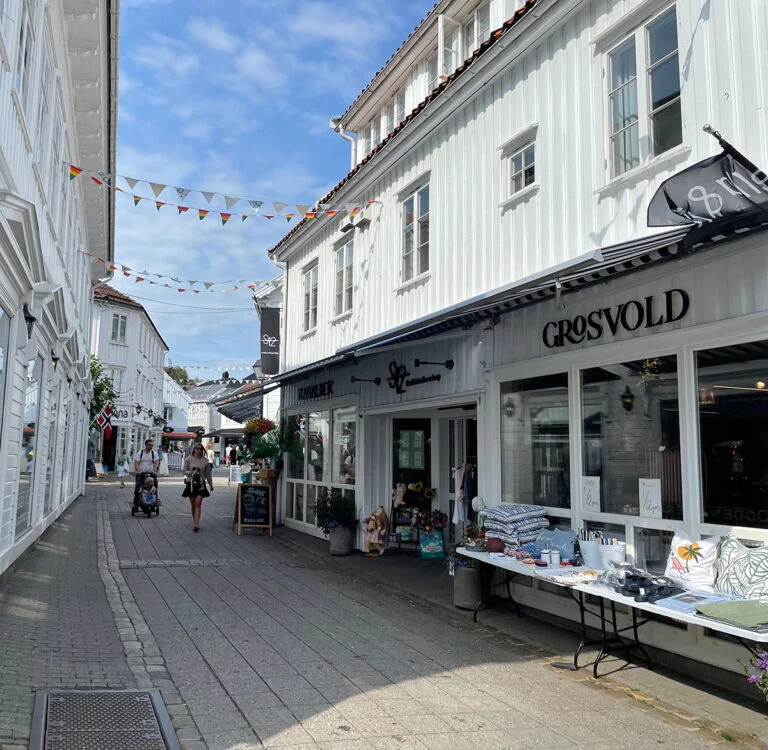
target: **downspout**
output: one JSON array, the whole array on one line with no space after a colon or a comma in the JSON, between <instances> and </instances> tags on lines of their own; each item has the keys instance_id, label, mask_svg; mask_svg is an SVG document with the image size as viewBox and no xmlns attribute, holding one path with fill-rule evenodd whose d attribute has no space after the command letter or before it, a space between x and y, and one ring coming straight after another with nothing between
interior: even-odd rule
<instances>
[{"instance_id":1,"label":"downspout","mask_svg":"<svg viewBox=\"0 0 768 750\"><path fill-rule=\"evenodd\" d=\"M347 133L341 123L342 119L341 117L331 117L328 126L351 144L351 150L350 169L354 169L356 165L356 142L354 138Z\"/></svg>"}]
</instances>

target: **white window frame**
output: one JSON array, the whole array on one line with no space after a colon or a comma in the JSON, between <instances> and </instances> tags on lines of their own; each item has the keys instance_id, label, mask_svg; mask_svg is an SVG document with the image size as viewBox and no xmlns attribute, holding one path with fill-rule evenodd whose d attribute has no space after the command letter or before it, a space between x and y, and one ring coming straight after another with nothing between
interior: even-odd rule
<instances>
[{"instance_id":1,"label":"white window frame","mask_svg":"<svg viewBox=\"0 0 768 750\"><path fill-rule=\"evenodd\" d=\"M50 130L52 105L55 76L54 70L53 47L51 41L49 28L46 23L41 63L37 126L36 130L37 154L37 161L41 169L46 169L48 152L50 147Z\"/></svg>"},{"instance_id":2,"label":"white window frame","mask_svg":"<svg viewBox=\"0 0 768 750\"><path fill-rule=\"evenodd\" d=\"M319 263L315 261L303 269L302 281L303 297L303 319L302 328L304 333L308 333L317 329L318 321L318 297Z\"/></svg>"},{"instance_id":3,"label":"white window frame","mask_svg":"<svg viewBox=\"0 0 768 750\"><path fill-rule=\"evenodd\" d=\"M395 95L394 100L394 110L395 128L406 119L406 104L405 89L401 88Z\"/></svg>"},{"instance_id":4,"label":"white window frame","mask_svg":"<svg viewBox=\"0 0 768 750\"><path fill-rule=\"evenodd\" d=\"M420 220L425 216L430 221L429 200L430 182L423 182L401 197L401 283L406 284L428 273L430 267L429 256L430 237L428 230L426 242L422 240ZM427 196L427 210L425 214L420 213L420 197L426 190ZM413 201L413 222L406 223L407 215L406 206L409 201ZM413 242L409 251L407 248L407 235L410 228L413 233ZM426 265L422 264L422 248L425 248L426 258ZM411 258L410 271L408 269L408 262Z\"/></svg>"},{"instance_id":5,"label":"white window frame","mask_svg":"<svg viewBox=\"0 0 768 750\"><path fill-rule=\"evenodd\" d=\"M117 313L113 313L112 317L111 340L112 343L126 344L127 322L127 316Z\"/></svg>"},{"instance_id":6,"label":"white window frame","mask_svg":"<svg viewBox=\"0 0 768 750\"><path fill-rule=\"evenodd\" d=\"M28 0L22 0L21 7L17 54L14 72L13 87L17 95L23 111L28 113L30 89L34 59L34 51L35 37L33 11L29 6Z\"/></svg>"},{"instance_id":7,"label":"white window frame","mask_svg":"<svg viewBox=\"0 0 768 750\"><path fill-rule=\"evenodd\" d=\"M650 65L649 29L668 13L673 12L677 18L676 4L672 3L662 8L658 12L627 30L620 40L605 50L603 65L605 116L607 138L605 144L606 151L605 162L608 179L616 179L633 170L641 167L651 160L683 145L685 139L683 134L679 143L671 145L668 149L655 153L653 147L653 131L652 120L655 114L680 102L682 84L678 70L679 89L677 97L652 111L650 77L651 70L672 57L677 56L679 62L679 38L676 50L654 64ZM630 44L634 46L637 119L632 123L614 132L611 108L611 66L613 57ZM637 131L636 145L639 162L619 171L614 161L613 141L618 134L630 130L634 126ZM683 130L682 110L680 116L681 135Z\"/></svg>"},{"instance_id":8,"label":"white window frame","mask_svg":"<svg viewBox=\"0 0 768 750\"><path fill-rule=\"evenodd\" d=\"M438 65L440 81L449 76L457 69L461 62L462 26L445 14L441 14L439 18L438 33Z\"/></svg>"},{"instance_id":9,"label":"white window frame","mask_svg":"<svg viewBox=\"0 0 768 750\"><path fill-rule=\"evenodd\" d=\"M341 317L352 310L354 299L354 239L350 240L337 248L335 252L334 295L334 307L335 317Z\"/></svg>"},{"instance_id":10,"label":"white window frame","mask_svg":"<svg viewBox=\"0 0 768 750\"><path fill-rule=\"evenodd\" d=\"M507 160L508 168L508 178L507 182L508 192L508 197L512 198L528 188L536 185L536 159L535 152L536 148L535 139L520 147L510 154ZM526 182L526 173L529 169L533 169L533 176L530 182ZM526 162L529 152L533 152L532 162L528 165ZM515 186L515 179L519 175L521 178L519 186ZM519 156L520 162L520 169L517 169L515 163Z\"/></svg>"},{"instance_id":11,"label":"white window frame","mask_svg":"<svg viewBox=\"0 0 768 750\"><path fill-rule=\"evenodd\" d=\"M490 37L491 30L490 15L490 2L483 2L472 13L468 21L463 25L461 34L462 54L464 61L486 40ZM484 21L484 17L487 17L487 26Z\"/></svg>"},{"instance_id":12,"label":"white window frame","mask_svg":"<svg viewBox=\"0 0 768 750\"><path fill-rule=\"evenodd\" d=\"M438 61L438 54L436 52L425 61L425 96L429 96L432 92L440 84Z\"/></svg>"}]
</instances>

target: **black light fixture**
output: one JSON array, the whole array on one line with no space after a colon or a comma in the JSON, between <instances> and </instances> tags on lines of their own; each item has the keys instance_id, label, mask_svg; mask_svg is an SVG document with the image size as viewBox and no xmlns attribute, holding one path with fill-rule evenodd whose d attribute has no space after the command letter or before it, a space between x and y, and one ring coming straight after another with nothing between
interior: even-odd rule
<instances>
[{"instance_id":1,"label":"black light fixture","mask_svg":"<svg viewBox=\"0 0 768 750\"><path fill-rule=\"evenodd\" d=\"M633 407L634 400L635 398L628 385L627 385L624 392L621 394L620 398L622 405L627 412L631 411Z\"/></svg>"},{"instance_id":2,"label":"black light fixture","mask_svg":"<svg viewBox=\"0 0 768 750\"><path fill-rule=\"evenodd\" d=\"M416 358L414 364L416 368L427 365L444 366L446 369L451 370L454 368L454 362L452 359L448 359L442 362L428 361Z\"/></svg>"},{"instance_id":3,"label":"black light fixture","mask_svg":"<svg viewBox=\"0 0 768 750\"><path fill-rule=\"evenodd\" d=\"M355 376L351 376L351 383L362 382L371 382L378 386L380 385L382 381L380 377L376 377L373 379L360 378Z\"/></svg>"},{"instance_id":4,"label":"black light fixture","mask_svg":"<svg viewBox=\"0 0 768 750\"><path fill-rule=\"evenodd\" d=\"M136 403L135 408L137 414L141 414L142 410L142 406Z\"/></svg>"},{"instance_id":5,"label":"black light fixture","mask_svg":"<svg viewBox=\"0 0 768 750\"><path fill-rule=\"evenodd\" d=\"M150 418L153 417L153 410L149 409L147 413Z\"/></svg>"},{"instance_id":6,"label":"black light fixture","mask_svg":"<svg viewBox=\"0 0 768 750\"><path fill-rule=\"evenodd\" d=\"M54 371L56 370L60 357L57 355L55 350L51 350L51 360Z\"/></svg>"},{"instance_id":7,"label":"black light fixture","mask_svg":"<svg viewBox=\"0 0 768 750\"><path fill-rule=\"evenodd\" d=\"M515 404L513 398L509 395L505 401L504 401L502 406L505 416L509 417L513 417L515 413Z\"/></svg>"},{"instance_id":8,"label":"black light fixture","mask_svg":"<svg viewBox=\"0 0 768 750\"><path fill-rule=\"evenodd\" d=\"M37 318L32 314L26 302L23 307L23 313L26 326L27 330L28 339L32 338L33 325L37 322Z\"/></svg>"}]
</instances>

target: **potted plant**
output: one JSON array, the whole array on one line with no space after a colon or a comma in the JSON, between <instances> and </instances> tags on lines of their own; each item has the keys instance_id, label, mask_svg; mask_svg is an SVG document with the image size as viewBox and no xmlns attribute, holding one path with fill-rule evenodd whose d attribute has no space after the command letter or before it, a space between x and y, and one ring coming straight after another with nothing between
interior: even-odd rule
<instances>
[{"instance_id":1,"label":"potted plant","mask_svg":"<svg viewBox=\"0 0 768 750\"><path fill-rule=\"evenodd\" d=\"M481 580L478 560L453 553L447 559L450 575L454 576L454 607L474 610L480 602L482 597Z\"/></svg>"},{"instance_id":2,"label":"potted plant","mask_svg":"<svg viewBox=\"0 0 768 750\"><path fill-rule=\"evenodd\" d=\"M354 546L354 532L357 522L354 495L350 493L345 493L338 489L331 489L323 492L315 505L317 524L325 534L329 536L331 554L338 556L351 554Z\"/></svg>"},{"instance_id":3,"label":"potted plant","mask_svg":"<svg viewBox=\"0 0 768 750\"><path fill-rule=\"evenodd\" d=\"M280 435L276 424L270 419L264 417L248 420L244 426L243 431L249 442L249 457L252 462L256 459L270 458L281 453Z\"/></svg>"}]
</instances>

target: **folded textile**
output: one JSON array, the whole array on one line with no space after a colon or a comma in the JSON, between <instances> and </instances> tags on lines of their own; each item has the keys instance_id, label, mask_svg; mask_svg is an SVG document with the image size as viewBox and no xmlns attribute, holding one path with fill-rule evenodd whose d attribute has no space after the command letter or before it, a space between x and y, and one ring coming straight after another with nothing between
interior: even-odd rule
<instances>
[{"instance_id":1,"label":"folded textile","mask_svg":"<svg viewBox=\"0 0 768 750\"><path fill-rule=\"evenodd\" d=\"M531 518L545 515L545 510L542 506L521 504L499 504L501 505L483 509L482 513L485 517L501 521L519 521L527 518Z\"/></svg>"},{"instance_id":2,"label":"folded textile","mask_svg":"<svg viewBox=\"0 0 768 750\"><path fill-rule=\"evenodd\" d=\"M491 538L496 538L500 539L506 543L513 546L526 544L535 540L538 534L535 530L531 533L525 532L518 535L515 535L500 531L486 531L486 539Z\"/></svg>"},{"instance_id":3,"label":"folded textile","mask_svg":"<svg viewBox=\"0 0 768 750\"><path fill-rule=\"evenodd\" d=\"M488 530L493 530L505 532L511 534L536 531L548 526L549 522L546 518L537 517L539 518L531 518L515 522L509 522L490 519L484 521L484 527Z\"/></svg>"},{"instance_id":4,"label":"folded textile","mask_svg":"<svg viewBox=\"0 0 768 750\"><path fill-rule=\"evenodd\" d=\"M757 628L768 624L768 604L755 600L743 600L739 601L727 601L709 604L696 605L697 613L707 617L733 626L747 628Z\"/></svg>"}]
</instances>

